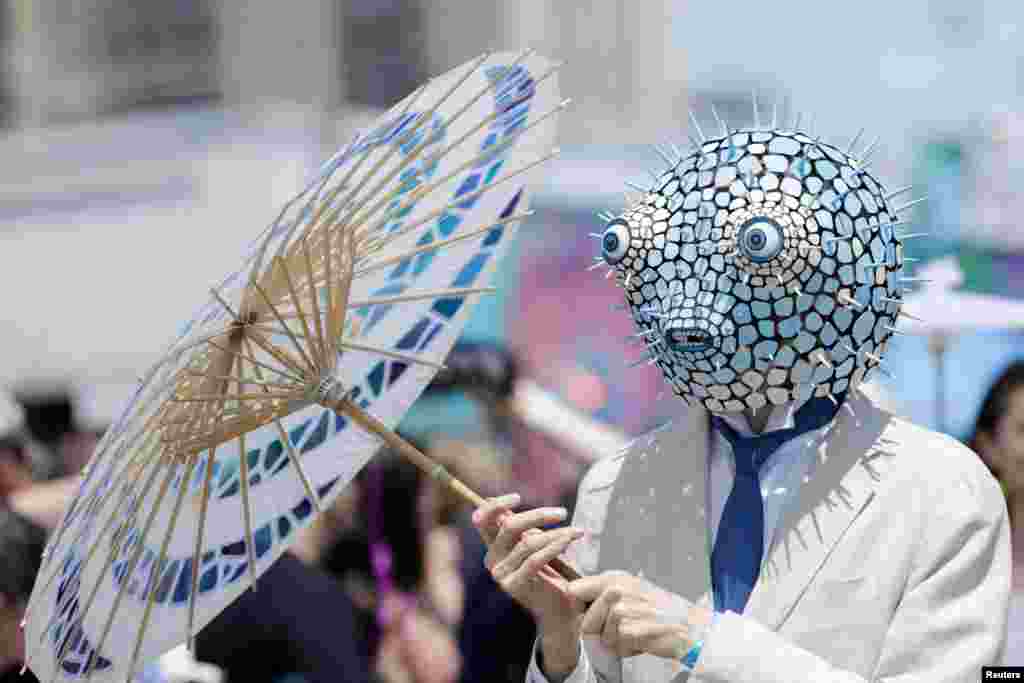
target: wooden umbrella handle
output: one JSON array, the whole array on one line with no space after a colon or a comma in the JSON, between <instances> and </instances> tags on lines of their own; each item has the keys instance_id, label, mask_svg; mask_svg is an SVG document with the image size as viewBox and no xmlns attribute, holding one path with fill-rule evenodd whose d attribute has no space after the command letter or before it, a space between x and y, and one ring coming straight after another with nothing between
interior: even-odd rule
<instances>
[{"instance_id":1,"label":"wooden umbrella handle","mask_svg":"<svg viewBox=\"0 0 1024 683\"><path fill-rule=\"evenodd\" d=\"M352 420L368 431L382 439L390 448L409 460L427 474L435 478L461 499L475 507L481 507L487 500L452 475L444 466L435 462L382 423L377 418L345 399L325 404L325 406L339 414ZM580 573L561 559L556 557L548 565L569 581L581 578Z\"/></svg>"}]
</instances>

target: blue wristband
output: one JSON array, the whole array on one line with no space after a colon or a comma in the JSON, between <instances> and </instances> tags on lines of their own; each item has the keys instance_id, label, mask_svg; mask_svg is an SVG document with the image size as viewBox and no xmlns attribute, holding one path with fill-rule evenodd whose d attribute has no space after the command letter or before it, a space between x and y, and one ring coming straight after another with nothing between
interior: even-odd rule
<instances>
[{"instance_id":1,"label":"blue wristband","mask_svg":"<svg viewBox=\"0 0 1024 683\"><path fill-rule=\"evenodd\" d=\"M682 663L687 669L692 671L698 661L704 641L700 640L695 643L681 660Z\"/></svg>"}]
</instances>

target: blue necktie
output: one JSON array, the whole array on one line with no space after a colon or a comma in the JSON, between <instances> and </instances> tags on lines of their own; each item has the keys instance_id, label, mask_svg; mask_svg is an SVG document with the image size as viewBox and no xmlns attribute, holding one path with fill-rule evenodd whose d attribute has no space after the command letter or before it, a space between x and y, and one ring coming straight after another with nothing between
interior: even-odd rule
<instances>
[{"instance_id":1,"label":"blue necktie","mask_svg":"<svg viewBox=\"0 0 1024 683\"><path fill-rule=\"evenodd\" d=\"M738 614L742 613L759 573L764 549L764 512L758 470L771 455L786 442L800 435L823 427L833 419L845 396L840 395L835 404L828 398L811 398L794 415L794 427L746 437L739 435L722 418L712 415L712 424L731 444L735 460L735 480L723 511L711 557L712 582L715 610L719 612L732 611Z\"/></svg>"}]
</instances>

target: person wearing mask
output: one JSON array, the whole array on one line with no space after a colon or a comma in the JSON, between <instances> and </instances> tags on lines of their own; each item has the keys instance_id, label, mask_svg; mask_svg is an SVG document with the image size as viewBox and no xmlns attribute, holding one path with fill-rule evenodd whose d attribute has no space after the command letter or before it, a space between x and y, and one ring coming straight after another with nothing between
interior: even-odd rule
<instances>
[{"instance_id":1,"label":"person wearing mask","mask_svg":"<svg viewBox=\"0 0 1024 683\"><path fill-rule=\"evenodd\" d=\"M976 455L953 438L926 430L886 411L858 388L882 361L900 307L902 254L883 187L853 157L793 131L749 130L707 141L703 149L661 176L657 186L609 223L599 243L653 361L680 400L678 418L592 466L580 486L572 526L543 532L543 525L566 520L566 510L544 508L515 512L517 497L494 498L475 512L475 522L489 543L486 565L499 584L534 615L539 633L526 680L578 683L700 680L705 683L852 683L914 681L957 683L979 680L982 666L998 664L1005 648L1010 569L1008 514L998 484ZM569 582L547 564L562 552L584 577ZM865 189L843 202L848 180Z\"/></svg>"}]
</instances>

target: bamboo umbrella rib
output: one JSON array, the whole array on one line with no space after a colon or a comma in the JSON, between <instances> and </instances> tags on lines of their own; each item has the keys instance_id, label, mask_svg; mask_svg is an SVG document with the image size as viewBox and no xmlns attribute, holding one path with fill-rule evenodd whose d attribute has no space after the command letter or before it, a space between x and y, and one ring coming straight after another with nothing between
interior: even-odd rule
<instances>
[{"instance_id":1,"label":"bamboo umbrella rib","mask_svg":"<svg viewBox=\"0 0 1024 683\"><path fill-rule=\"evenodd\" d=\"M432 141L427 136L413 149L411 153L370 191L359 205L354 207L341 223L348 225L359 225L405 189L403 183L391 191L386 193L357 219L355 217L371 198L383 193L385 186L410 163L421 155L423 151ZM501 78L490 81L448 119L445 125L449 128L477 102L486 94L503 84L505 79L519 63L534 50L526 49L505 70ZM497 117L497 112L485 117L482 121L436 155L441 158L474 133ZM437 109L465 80L464 78L452 91L438 102L427 116L432 116ZM490 56L485 55L480 61L471 68L470 75Z\"/></svg>"},{"instance_id":2,"label":"bamboo umbrella rib","mask_svg":"<svg viewBox=\"0 0 1024 683\"><path fill-rule=\"evenodd\" d=\"M170 402L179 403L196 403L217 402L224 403L234 401L244 402L247 401L259 401L281 399L292 399L300 397L302 393L292 393L242 394L227 393L223 394L205 395L187 397L177 397L169 399Z\"/></svg>"},{"instance_id":3,"label":"bamboo umbrella rib","mask_svg":"<svg viewBox=\"0 0 1024 683\"><path fill-rule=\"evenodd\" d=\"M301 360L297 359L288 352L271 343L263 334L256 330L246 329L245 337L249 338L271 356L287 367L298 373L300 377L306 378L308 368L304 367ZM301 383L305 385L305 379Z\"/></svg>"},{"instance_id":4,"label":"bamboo umbrella rib","mask_svg":"<svg viewBox=\"0 0 1024 683\"><path fill-rule=\"evenodd\" d=\"M289 327L281 317L280 313L269 297L264 288L254 281L253 285L273 314L279 321L285 333L289 338L311 371L316 372L317 367L313 360L307 355L305 350L294 335ZM305 322L305 318L300 315L301 319Z\"/></svg>"},{"instance_id":5,"label":"bamboo umbrella rib","mask_svg":"<svg viewBox=\"0 0 1024 683\"><path fill-rule=\"evenodd\" d=\"M333 317L335 313L333 288L334 286L332 270L332 242L334 235L333 231L328 233L326 250L324 254L325 262L325 275L326 281L324 290L326 295L324 328L325 338L325 368L330 369L335 368L336 357L332 352L333 346L331 342L334 325Z\"/></svg>"},{"instance_id":6,"label":"bamboo umbrella rib","mask_svg":"<svg viewBox=\"0 0 1024 683\"><path fill-rule=\"evenodd\" d=\"M279 213L275 220L271 224L267 231L268 233L262 240L252 267L250 271L250 283L252 283L258 272L262 269L263 259L265 258L266 250L274 236L274 228L278 225L288 212L291 207L308 194L312 195L307 203L307 207L318 196L323 187L328 181L331 174L329 174L323 178L315 192L311 192L312 187L308 187L298 195L287 202Z\"/></svg>"},{"instance_id":7,"label":"bamboo umbrella rib","mask_svg":"<svg viewBox=\"0 0 1024 683\"><path fill-rule=\"evenodd\" d=\"M145 548L145 542L174 475L175 469L173 461L168 461L167 466L167 473L162 483L144 524L143 529L137 540L137 545L133 550L129 564L105 623L104 627L95 649L97 656L101 653L110 629L139 560ZM97 657L90 658L86 665L84 673L86 682L90 680L94 669L93 665ZM114 561L111 555L104 570L104 575ZM162 457L158 459L157 469L159 467L159 461Z\"/></svg>"},{"instance_id":8,"label":"bamboo umbrella rib","mask_svg":"<svg viewBox=\"0 0 1024 683\"><path fill-rule=\"evenodd\" d=\"M446 298L479 294L492 294L496 292L496 287L481 287L479 288L453 288L386 297L378 297L349 303L348 308L357 308L376 305L385 305L436 298ZM298 313L285 312L282 316L286 319L294 319L298 317Z\"/></svg>"},{"instance_id":9,"label":"bamboo umbrella rib","mask_svg":"<svg viewBox=\"0 0 1024 683\"><path fill-rule=\"evenodd\" d=\"M340 338L343 332L347 314L347 303L349 299L354 272L355 262L355 251L352 232L348 230L345 234L346 239L344 246L339 245L339 249L346 249L347 257L344 262L344 273L341 278L341 283L335 303L336 309L334 314L335 328L331 329L331 341ZM301 311L297 312L301 315Z\"/></svg>"},{"instance_id":10,"label":"bamboo umbrella rib","mask_svg":"<svg viewBox=\"0 0 1024 683\"><path fill-rule=\"evenodd\" d=\"M117 449L109 448L87 466L92 468L99 467L104 460L116 453L120 454L134 446L137 440L148 433L148 431L156 422L158 415L154 414L148 418L142 429L136 432L123 444ZM84 487L78 492L77 499L86 500L94 494L102 483L103 477L98 476L89 488ZM63 535L70 525L64 524L63 519L57 531L48 543L46 548L57 547ZM74 545L77 545L85 531L80 528ZM29 614L33 605L30 601L25 610L25 618ZM52 574L49 579L44 585L44 590L38 592L43 593L53 578ZM41 574L48 564L44 563L39 572ZM105 497L103 504L109 499ZM48 554L45 550L43 555ZM68 514L65 510L64 516Z\"/></svg>"},{"instance_id":11,"label":"bamboo umbrella rib","mask_svg":"<svg viewBox=\"0 0 1024 683\"><path fill-rule=\"evenodd\" d=\"M408 200L383 216L380 220L375 223L373 229L363 231L360 236L364 241L368 234L375 233L396 214L408 209L426 195L443 186L468 169L477 165L483 160L494 155L504 147L509 147L516 143L514 139L483 151L452 170L441 178L410 193ZM570 100L565 100L548 112L538 117L520 131L517 137L525 134L568 106ZM362 227L369 218L371 213L360 217L359 221L352 223L356 227ZM464 195L458 199L458 204L464 203L470 195Z\"/></svg>"},{"instance_id":12,"label":"bamboo umbrella rib","mask_svg":"<svg viewBox=\"0 0 1024 683\"><path fill-rule=\"evenodd\" d=\"M245 383L283 389L294 388L294 385L282 383L247 379ZM197 371L186 369L182 370L193 377L218 380L227 380L234 381L233 377L214 375L210 375ZM260 329L273 332L277 328L265 327L260 327Z\"/></svg>"},{"instance_id":13,"label":"bamboo umbrella rib","mask_svg":"<svg viewBox=\"0 0 1024 683\"><path fill-rule=\"evenodd\" d=\"M117 497L119 504L115 508L114 513L109 516L97 536L97 542L90 544L85 557L80 565L72 574L80 575L88 565L96 551L101 547L99 541L110 529L117 517L117 510L126 497L129 490L133 490L142 473L144 468L137 467L133 475L122 483L118 495L103 498L95 515L99 516L109 501ZM33 645L33 655L44 644L46 635L52 628L55 621L75 596L74 591L68 591L63 599L52 612L45 628L40 631L38 642ZM57 567L48 577L43 585L43 592L47 591L52 582L61 572L63 565L59 563ZM130 462L129 466L141 464L142 452L137 452ZM82 534L80 529L80 534L74 543L78 545L81 541Z\"/></svg>"},{"instance_id":14,"label":"bamboo umbrella rib","mask_svg":"<svg viewBox=\"0 0 1024 683\"><path fill-rule=\"evenodd\" d=\"M318 513L322 512L322 506L319 495L313 487L308 475L303 467L298 455L294 450L290 438L279 419L275 419L274 422L277 428L289 459L296 471L309 497Z\"/></svg>"},{"instance_id":15,"label":"bamboo umbrella rib","mask_svg":"<svg viewBox=\"0 0 1024 683\"><path fill-rule=\"evenodd\" d=\"M257 579L256 575L254 538L252 528L250 501L248 455L246 447L245 432L241 432L238 437L240 468L239 472L241 480L241 502L243 510L243 517L246 539L246 546L252 590L257 590ZM244 383L242 362L237 364L238 385L240 391Z\"/></svg>"},{"instance_id":16,"label":"bamboo umbrella rib","mask_svg":"<svg viewBox=\"0 0 1024 683\"><path fill-rule=\"evenodd\" d=\"M411 355L392 351L373 346L360 344L342 340L339 344L341 348L373 353L415 364L423 365L438 370L443 370L447 369L445 365Z\"/></svg>"},{"instance_id":17,"label":"bamboo umbrella rib","mask_svg":"<svg viewBox=\"0 0 1024 683\"><path fill-rule=\"evenodd\" d=\"M312 200L319 196L319 191L304 208L303 211L280 243L275 257L283 256L286 252L294 254L294 247L289 247L292 237L298 228L303 225L306 229L302 239L315 229L326 209L344 189L348 187L350 180L372 154L376 150L376 146L371 145L366 147L359 157L335 187L321 203L312 219L308 221L301 220L303 215L311 208ZM429 80L417 89L408 100L399 116L403 118L431 83ZM351 201L358 188L354 188L340 205L343 206ZM402 141L417 128L413 127L399 135L398 141Z\"/></svg>"},{"instance_id":18,"label":"bamboo umbrella rib","mask_svg":"<svg viewBox=\"0 0 1024 683\"><path fill-rule=\"evenodd\" d=\"M326 209L342 189L348 186L349 182L365 161L369 158L376 147L368 146L357 163L352 166L326 201L322 203L311 223L314 229L321 220ZM408 129L400 134L397 141L403 143L412 136L427 119L428 117L422 114L418 114L416 119ZM405 116L434 80L430 80L415 91L403 109L400 118ZM340 205L344 206L354 200L355 193L359 191L356 186ZM372 171L367 177L372 177ZM360 186L367 181L364 179Z\"/></svg>"},{"instance_id":19,"label":"bamboo umbrella rib","mask_svg":"<svg viewBox=\"0 0 1024 683\"><path fill-rule=\"evenodd\" d=\"M453 288L429 291L425 291L409 294L381 297L377 297L349 303L349 308L358 308L375 305L384 305L428 299L453 297L474 294L490 294L496 292L496 287L478 287L474 288Z\"/></svg>"},{"instance_id":20,"label":"bamboo umbrella rib","mask_svg":"<svg viewBox=\"0 0 1024 683\"><path fill-rule=\"evenodd\" d=\"M188 616L186 630L186 642L188 650L195 655L194 637L195 633L194 626L196 600L199 588L199 568L202 558L202 546L209 500L210 488L216 454L216 445L208 451L205 475L201 493L198 523L192 559L191 578L191 590L189 595Z\"/></svg>"},{"instance_id":21,"label":"bamboo umbrella rib","mask_svg":"<svg viewBox=\"0 0 1024 683\"><path fill-rule=\"evenodd\" d=\"M392 239L397 239L409 233L427 223L442 216L453 208L468 201L474 200L475 198L509 180L549 160L558 154L557 148L544 156L519 168L476 190L468 193L437 209L409 225L395 231L388 236ZM386 218L378 222L376 226L365 231L361 239L365 240L377 230L386 223Z\"/></svg>"},{"instance_id":22,"label":"bamboo umbrella rib","mask_svg":"<svg viewBox=\"0 0 1024 683\"><path fill-rule=\"evenodd\" d=\"M426 113L420 115L413 132L432 118L440 106L444 103L476 72L480 65L490 57L490 53L485 53L471 65ZM392 173L396 173L416 159L429 142L428 135L417 147L399 163ZM352 218L379 189L380 182L361 201L356 203L341 222L343 224L349 223ZM369 178L373 177L383 165L398 149L399 145L392 145L361 185L365 185ZM337 220L341 206L330 213L324 222L329 225ZM391 178L386 178L385 183ZM452 121L447 124L451 125Z\"/></svg>"},{"instance_id":23,"label":"bamboo umbrella rib","mask_svg":"<svg viewBox=\"0 0 1024 683\"><path fill-rule=\"evenodd\" d=\"M240 320L238 313L227 303L216 289L210 288L210 292L218 303L223 307L226 312L230 315L232 319L236 321Z\"/></svg>"},{"instance_id":24,"label":"bamboo umbrella rib","mask_svg":"<svg viewBox=\"0 0 1024 683\"><path fill-rule=\"evenodd\" d=\"M466 103L462 108L451 117L448 126L458 119L474 104L487 93L498 88L503 84L505 79L523 59L534 51L528 48L520 54L506 69L502 77L491 82ZM481 121L464 133L435 155L441 159L484 127L494 121L501 112L496 111L484 117ZM404 184L383 195L371 208L363 212L359 217L344 221L346 224L361 225L395 197L407 189ZM555 71L558 67L554 66L537 79L534 84L535 88ZM479 155L471 163L475 163L484 156L494 154L497 150L493 148ZM418 156L422 148L428 144L430 140L424 140L411 156ZM384 183L381 183L370 196L382 192ZM402 168L398 167L387 180L392 179ZM523 133L535 124L532 124L522 131ZM459 172L468 166L464 165L459 168Z\"/></svg>"},{"instance_id":25,"label":"bamboo umbrella rib","mask_svg":"<svg viewBox=\"0 0 1024 683\"><path fill-rule=\"evenodd\" d=\"M311 257L306 239L303 237L302 243L308 280L308 289L312 306L313 314L321 357L320 370L328 366L327 348L323 328L323 323L321 316Z\"/></svg>"},{"instance_id":26,"label":"bamboo umbrella rib","mask_svg":"<svg viewBox=\"0 0 1024 683\"><path fill-rule=\"evenodd\" d=\"M195 651L194 634L195 601L198 594L199 568L202 560L202 541L204 535L210 488L216 456L216 445L207 450L206 470L201 493L199 517L193 550L191 574L191 591L189 595L189 601L185 640L187 649L194 655ZM210 431L214 429L217 422L224 414L224 407L211 405L206 408L204 418L210 418ZM205 428L205 424L200 424L200 429Z\"/></svg>"},{"instance_id":27,"label":"bamboo umbrella rib","mask_svg":"<svg viewBox=\"0 0 1024 683\"><path fill-rule=\"evenodd\" d=\"M535 50L528 48L518 55L514 62L506 68L501 78L489 82L472 97L445 122L449 128L459 119L477 102L485 95L503 83L508 74L525 58ZM343 223L358 223L351 220L356 212L361 209L370 198L379 195L387 184L409 163L418 158L430 142L429 137L421 141L406 158L403 163L394 169L371 190L367 194L360 206L355 207ZM471 74L477 70L482 63L490 56L485 54L470 70L462 80L455 85L430 111L428 116L432 116L443 102L460 87ZM448 153L456 145L452 144L436 156L441 157ZM368 213L373 214L378 208L373 208ZM492 119L494 115L490 115L485 121ZM389 197L394 193L387 193L385 197Z\"/></svg>"},{"instance_id":28,"label":"bamboo umbrella rib","mask_svg":"<svg viewBox=\"0 0 1024 683\"><path fill-rule=\"evenodd\" d=\"M84 623L85 619L99 589L105 580L106 574L120 550L124 541L124 531L133 518L143 498L139 497L131 506L129 512L112 537L113 543L99 578L94 584L81 612L77 617L77 621ZM55 679L59 672L68 646L71 640L69 632L58 652L55 662L55 668L51 682ZM156 456L153 460L153 465L143 489L148 491L160 469L159 464L160 458ZM93 546L97 549L101 544L102 534L106 534L116 516L120 507L119 505L111 514ZM100 649L98 645L94 649L95 655L89 658L87 665L91 665L94 659L99 655ZM80 576L84 571L86 564L84 561L79 570ZM93 558L92 547L86 560ZM49 627L41 632L41 636L48 631Z\"/></svg>"},{"instance_id":29,"label":"bamboo umbrella rib","mask_svg":"<svg viewBox=\"0 0 1024 683\"><path fill-rule=\"evenodd\" d=\"M211 341L207 344L224 352L243 359L251 363L269 371L303 385L305 384L305 380L300 376L293 375L263 363L255 359L233 351Z\"/></svg>"},{"instance_id":30,"label":"bamboo umbrella rib","mask_svg":"<svg viewBox=\"0 0 1024 683\"><path fill-rule=\"evenodd\" d=\"M120 471L123 473L138 465L147 451L141 447L129 460L125 467ZM46 592L54 579L60 572L62 568L59 562L42 585L42 592ZM138 480L141 470L136 470L134 478L122 483L120 491L120 499L123 499L128 488ZM98 517L107 505L116 496L105 496L99 499L98 507L92 514ZM155 437L144 430L140 430L124 447L118 450L119 453L129 449L137 439L144 435L151 439ZM87 525L80 525L72 545L79 546L86 533ZM96 487L88 494L93 496L103 478L98 478ZM67 528L62 525L61 534ZM90 554L95 548L90 547Z\"/></svg>"},{"instance_id":31,"label":"bamboo umbrella rib","mask_svg":"<svg viewBox=\"0 0 1024 683\"><path fill-rule=\"evenodd\" d=\"M147 589L147 602L139 628L128 672L128 680L133 678L141 648L152 611L155 596L167 554L170 541L175 529L182 504L184 500L192 474L195 463L195 455L191 455L188 459L185 473L180 482L178 495L173 508L167 532L162 543L158 559L150 576Z\"/></svg>"},{"instance_id":32,"label":"bamboo umbrella rib","mask_svg":"<svg viewBox=\"0 0 1024 683\"><path fill-rule=\"evenodd\" d=\"M386 259L372 263L356 271L354 276L357 278L374 271L397 263L423 252L430 251L479 236L489 232L500 226L521 221L533 215L534 211L525 211L492 223L484 227L449 238L417 247Z\"/></svg>"},{"instance_id":33,"label":"bamboo umbrella rib","mask_svg":"<svg viewBox=\"0 0 1024 683\"><path fill-rule=\"evenodd\" d=\"M286 263L282 258L278 257L276 263L284 275L286 281L290 299L294 308L300 312L300 320L307 339L311 338L311 329L308 322L307 317L301 314L301 306L292 277ZM316 356L316 351L311 349L314 359L312 365L315 372L319 372L322 369Z\"/></svg>"}]
</instances>

